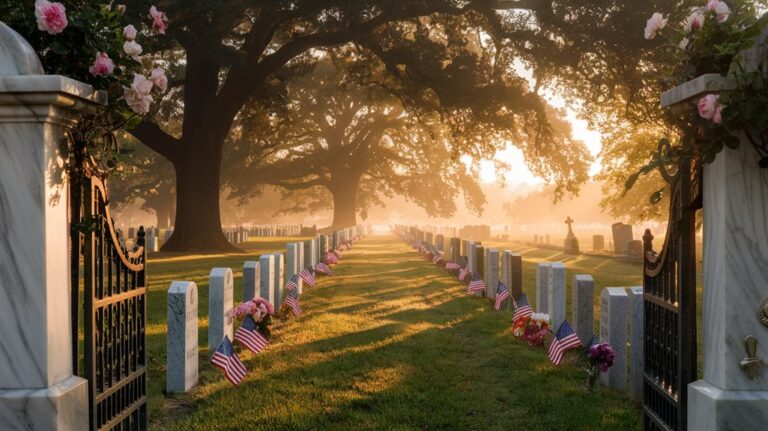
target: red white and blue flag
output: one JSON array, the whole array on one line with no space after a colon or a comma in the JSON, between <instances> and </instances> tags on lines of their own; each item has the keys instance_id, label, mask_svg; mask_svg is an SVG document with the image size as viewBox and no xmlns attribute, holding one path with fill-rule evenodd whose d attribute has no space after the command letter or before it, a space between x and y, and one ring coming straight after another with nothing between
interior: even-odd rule
<instances>
[{"instance_id":1,"label":"red white and blue flag","mask_svg":"<svg viewBox=\"0 0 768 431\"><path fill-rule=\"evenodd\" d=\"M471 271L468 264L463 268L462 268L458 275L458 279L461 281L464 281L468 275L469 276L471 273Z\"/></svg>"},{"instance_id":2,"label":"red white and blue flag","mask_svg":"<svg viewBox=\"0 0 768 431\"><path fill-rule=\"evenodd\" d=\"M309 266L304 268L300 271L299 275L304 282L310 287L315 287L317 283L314 275L314 271L311 266Z\"/></svg>"},{"instance_id":3,"label":"red white and blue flag","mask_svg":"<svg viewBox=\"0 0 768 431\"><path fill-rule=\"evenodd\" d=\"M582 346L582 343L571 327L567 320L564 320L557 332L550 346L548 355L550 360L556 365L560 365L565 352L571 349L577 348Z\"/></svg>"},{"instance_id":4,"label":"red white and blue flag","mask_svg":"<svg viewBox=\"0 0 768 431\"><path fill-rule=\"evenodd\" d=\"M433 257L433 263L436 265L438 265L445 261L444 260L443 256L438 253L440 252L436 252L435 255L434 259Z\"/></svg>"},{"instance_id":5,"label":"red white and blue flag","mask_svg":"<svg viewBox=\"0 0 768 431\"><path fill-rule=\"evenodd\" d=\"M251 315L247 315L236 332L234 338L234 340L240 343L255 354L259 353L267 346L269 342L264 335L259 332L257 324Z\"/></svg>"},{"instance_id":6,"label":"red white and blue flag","mask_svg":"<svg viewBox=\"0 0 768 431\"><path fill-rule=\"evenodd\" d=\"M298 278L296 274L294 274L285 285L285 290L290 291L298 290Z\"/></svg>"},{"instance_id":7,"label":"red white and blue flag","mask_svg":"<svg viewBox=\"0 0 768 431\"><path fill-rule=\"evenodd\" d=\"M514 301L515 305L515 312L513 316L513 321L517 320L518 318L522 318L529 317L533 314L533 310L528 301L527 296L523 293L518 301Z\"/></svg>"},{"instance_id":8,"label":"red white and blue flag","mask_svg":"<svg viewBox=\"0 0 768 431\"><path fill-rule=\"evenodd\" d=\"M461 266L457 263L453 262L449 262L445 264L445 269L452 272L461 270Z\"/></svg>"},{"instance_id":9,"label":"red white and blue flag","mask_svg":"<svg viewBox=\"0 0 768 431\"><path fill-rule=\"evenodd\" d=\"M300 317L302 313L302 310L299 303L299 299L298 290L293 290L288 293L284 303L290 307L295 317Z\"/></svg>"},{"instance_id":10,"label":"red white and blue flag","mask_svg":"<svg viewBox=\"0 0 768 431\"><path fill-rule=\"evenodd\" d=\"M474 293L486 291L485 290L486 287L484 281L479 277L474 277L470 282L468 286L467 293L471 294Z\"/></svg>"},{"instance_id":11,"label":"red white and blue flag","mask_svg":"<svg viewBox=\"0 0 768 431\"><path fill-rule=\"evenodd\" d=\"M499 311L504 301L510 297L510 291L504 283L500 281L498 285L495 300L495 304L494 306L496 311Z\"/></svg>"},{"instance_id":12,"label":"red white and blue flag","mask_svg":"<svg viewBox=\"0 0 768 431\"><path fill-rule=\"evenodd\" d=\"M315 264L314 270L316 274L320 274L330 276L332 275L332 272L329 266L322 262L321 262L316 265Z\"/></svg>"},{"instance_id":13,"label":"red white and blue flag","mask_svg":"<svg viewBox=\"0 0 768 431\"><path fill-rule=\"evenodd\" d=\"M238 385L245 377L247 373L247 370L236 354L232 345L228 337L226 335L223 340L214 353L211 359L212 364L223 371L227 379L234 385Z\"/></svg>"}]
</instances>

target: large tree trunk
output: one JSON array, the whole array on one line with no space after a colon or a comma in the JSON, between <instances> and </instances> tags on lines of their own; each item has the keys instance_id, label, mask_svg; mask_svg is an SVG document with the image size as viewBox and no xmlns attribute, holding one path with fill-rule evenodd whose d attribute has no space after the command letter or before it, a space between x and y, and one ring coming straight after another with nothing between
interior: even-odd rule
<instances>
[{"instance_id":1,"label":"large tree trunk","mask_svg":"<svg viewBox=\"0 0 768 431\"><path fill-rule=\"evenodd\" d=\"M162 251L170 251L207 253L240 251L228 242L221 229L221 221L219 196L220 186L220 175L222 154L221 147L217 145L210 145L200 142L180 154L178 159L173 161L176 172L176 196L177 200L175 224L172 236L167 243L163 245Z\"/></svg>"},{"instance_id":2,"label":"large tree trunk","mask_svg":"<svg viewBox=\"0 0 768 431\"><path fill-rule=\"evenodd\" d=\"M155 211L157 220L157 229L168 229L171 225L171 223L174 217L173 204L166 204L155 207Z\"/></svg>"},{"instance_id":3,"label":"large tree trunk","mask_svg":"<svg viewBox=\"0 0 768 431\"><path fill-rule=\"evenodd\" d=\"M333 196L333 203L334 211L332 227L337 228L342 228L356 225L356 206L360 180L359 175L351 178L337 178L330 184L329 189Z\"/></svg>"}]
</instances>

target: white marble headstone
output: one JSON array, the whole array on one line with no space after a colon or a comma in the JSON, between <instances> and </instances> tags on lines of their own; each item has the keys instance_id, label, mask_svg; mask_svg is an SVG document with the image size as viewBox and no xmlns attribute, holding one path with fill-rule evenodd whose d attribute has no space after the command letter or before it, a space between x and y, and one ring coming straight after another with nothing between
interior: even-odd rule
<instances>
[{"instance_id":1,"label":"white marble headstone","mask_svg":"<svg viewBox=\"0 0 768 431\"><path fill-rule=\"evenodd\" d=\"M168 291L167 312L168 333L167 338L166 392L172 393L177 392L186 392L196 385L198 381L198 292L195 282L174 281Z\"/></svg>"},{"instance_id":2,"label":"white marble headstone","mask_svg":"<svg viewBox=\"0 0 768 431\"><path fill-rule=\"evenodd\" d=\"M242 279L243 283L243 302L248 301L258 297L260 286L260 265L258 261L245 261L243 268L243 275Z\"/></svg>"},{"instance_id":3,"label":"white marble headstone","mask_svg":"<svg viewBox=\"0 0 768 431\"><path fill-rule=\"evenodd\" d=\"M643 286L631 287L627 290L629 302L629 308L630 354L629 363L630 385L630 395L636 399L642 399L643 391L644 349L644 321Z\"/></svg>"},{"instance_id":4,"label":"white marble headstone","mask_svg":"<svg viewBox=\"0 0 768 431\"><path fill-rule=\"evenodd\" d=\"M560 261L550 264L548 278L548 297L547 301L549 306L549 312L553 331L557 331L562 323L566 318L566 268Z\"/></svg>"},{"instance_id":5,"label":"white marble headstone","mask_svg":"<svg viewBox=\"0 0 768 431\"><path fill-rule=\"evenodd\" d=\"M601 374L601 382L608 387L622 390L626 388L627 372L627 336L628 296L625 288L607 287L601 292L601 305L600 342L609 342L615 353L614 365L606 372Z\"/></svg>"},{"instance_id":6,"label":"white marble headstone","mask_svg":"<svg viewBox=\"0 0 768 431\"><path fill-rule=\"evenodd\" d=\"M216 349L222 341L225 335L231 340L233 339L233 318L226 316L234 308L233 299L233 276L230 268L215 268L211 271L209 279L208 342L209 349L212 351Z\"/></svg>"},{"instance_id":7,"label":"white marble headstone","mask_svg":"<svg viewBox=\"0 0 768 431\"><path fill-rule=\"evenodd\" d=\"M584 346L588 346L594 335L594 278L590 275L579 274L574 276L572 290L572 327Z\"/></svg>"},{"instance_id":8,"label":"white marble headstone","mask_svg":"<svg viewBox=\"0 0 768 431\"><path fill-rule=\"evenodd\" d=\"M260 285L259 296L274 305L275 304L274 291L274 285L277 281L275 275L275 256L271 254L260 255L260 259L259 261L261 273L260 278Z\"/></svg>"},{"instance_id":9,"label":"white marble headstone","mask_svg":"<svg viewBox=\"0 0 768 431\"><path fill-rule=\"evenodd\" d=\"M549 279L550 263L537 263L536 282L536 296L535 311L542 313L549 313Z\"/></svg>"}]
</instances>

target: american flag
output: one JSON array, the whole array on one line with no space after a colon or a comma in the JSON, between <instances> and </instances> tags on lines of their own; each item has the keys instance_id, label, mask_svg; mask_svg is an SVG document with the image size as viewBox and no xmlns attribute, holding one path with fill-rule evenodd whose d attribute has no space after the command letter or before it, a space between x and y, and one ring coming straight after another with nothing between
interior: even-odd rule
<instances>
[{"instance_id":1,"label":"american flag","mask_svg":"<svg viewBox=\"0 0 768 431\"><path fill-rule=\"evenodd\" d=\"M444 260L443 256L436 252L435 257L433 258L433 262L436 266L437 265L444 261Z\"/></svg>"},{"instance_id":2,"label":"american flag","mask_svg":"<svg viewBox=\"0 0 768 431\"><path fill-rule=\"evenodd\" d=\"M315 278L313 269L312 269L311 265L301 270L299 275L304 282L310 287L314 287L317 283Z\"/></svg>"},{"instance_id":3,"label":"american flag","mask_svg":"<svg viewBox=\"0 0 768 431\"><path fill-rule=\"evenodd\" d=\"M268 340L259 331L255 321L251 315L246 315L245 319L236 332L234 338L234 340L240 343L255 354L259 353L267 346Z\"/></svg>"},{"instance_id":4,"label":"american flag","mask_svg":"<svg viewBox=\"0 0 768 431\"><path fill-rule=\"evenodd\" d=\"M485 286L486 288L484 281L479 277L474 277L470 282L468 286L467 293L470 293L481 292L485 291Z\"/></svg>"},{"instance_id":5,"label":"american flag","mask_svg":"<svg viewBox=\"0 0 768 431\"><path fill-rule=\"evenodd\" d=\"M333 275L332 274L332 272L329 266L322 262L321 262L316 265L314 269L316 274L321 274L329 276Z\"/></svg>"},{"instance_id":6,"label":"american flag","mask_svg":"<svg viewBox=\"0 0 768 431\"><path fill-rule=\"evenodd\" d=\"M227 379L234 385L238 385L245 377L247 373L247 370L236 354L232 345L228 337L226 335L223 340L216 350L211 359L212 364L223 371Z\"/></svg>"},{"instance_id":7,"label":"american flag","mask_svg":"<svg viewBox=\"0 0 768 431\"><path fill-rule=\"evenodd\" d=\"M295 317L301 317L302 311L299 302L298 290L293 290L288 293L284 303L290 307Z\"/></svg>"},{"instance_id":8,"label":"american flag","mask_svg":"<svg viewBox=\"0 0 768 431\"><path fill-rule=\"evenodd\" d=\"M527 296L523 293L518 301L515 301L515 312L513 316L513 321L518 319L518 318L531 316L533 314L533 310L528 301Z\"/></svg>"},{"instance_id":9,"label":"american flag","mask_svg":"<svg viewBox=\"0 0 768 431\"><path fill-rule=\"evenodd\" d=\"M561 363L564 353L569 350L582 346L582 343L571 327L567 320L564 320L557 332L549 348L549 358L555 365L559 365Z\"/></svg>"},{"instance_id":10,"label":"american flag","mask_svg":"<svg viewBox=\"0 0 768 431\"><path fill-rule=\"evenodd\" d=\"M448 271L457 271L461 269L461 266L458 264L454 262L448 262L447 264L446 262L445 269Z\"/></svg>"},{"instance_id":11,"label":"american flag","mask_svg":"<svg viewBox=\"0 0 768 431\"><path fill-rule=\"evenodd\" d=\"M460 281L464 281L465 280L467 276L471 274L471 271L468 264L459 272L458 278Z\"/></svg>"},{"instance_id":12,"label":"american flag","mask_svg":"<svg viewBox=\"0 0 768 431\"><path fill-rule=\"evenodd\" d=\"M294 274L285 285L285 289L289 291L299 290L298 289L298 278L296 274Z\"/></svg>"},{"instance_id":13,"label":"american flag","mask_svg":"<svg viewBox=\"0 0 768 431\"><path fill-rule=\"evenodd\" d=\"M495 300L495 310L499 311L503 303L506 299L510 297L510 291L507 287L503 282L499 282L497 289Z\"/></svg>"}]
</instances>

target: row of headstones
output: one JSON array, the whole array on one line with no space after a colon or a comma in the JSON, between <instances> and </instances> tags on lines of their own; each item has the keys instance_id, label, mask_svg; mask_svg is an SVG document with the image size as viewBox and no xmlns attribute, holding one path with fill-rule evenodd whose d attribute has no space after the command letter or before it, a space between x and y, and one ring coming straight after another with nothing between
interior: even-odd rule
<instances>
[{"instance_id":1,"label":"row of headstones","mask_svg":"<svg viewBox=\"0 0 768 431\"><path fill-rule=\"evenodd\" d=\"M222 230L229 243L234 244L239 244L243 243L248 242L250 236L250 232L248 228L241 226L231 228L223 228Z\"/></svg>"},{"instance_id":2,"label":"row of headstones","mask_svg":"<svg viewBox=\"0 0 768 431\"><path fill-rule=\"evenodd\" d=\"M307 266L319 263L328 251L339 247L340 243L368 233L369 228L364 225L334 231L331 235L323 235L301 242L286 243L286 253L277 252L261 255L258 261L245 261L242 272L243 302L259 297L267 300L277 311L284 300L284 284ZM184 281L174 281L168 291L167 314L168 327L167 342L167 373L166 392L186 392L198 383L198 309L197 288L194 282ZM215 350L225 335L233 340L234 322L228 315L234 307L233 288L233 274L231 268L212 268L209 278L208 313L208 349ZM298 283L299 294L304 292L300 277Z\"/></svg>"},{"instance_id":3,"label":"row of headstones","mask_svg":"<svg viewBox=\"0 0 768 431\"><path fill-rule=\"evenodd\" d=\"M160 247L160 238L163 237L163 243L167 241L173 232L173 229L161 229L154 227L147 227L145 230L145 247L148 253L153 253L158 252ZM138 228L131 227L127 229L127 237L121 229L116 229L120 247L126 250L133 248L137 239Z\"/></svg>"},{"instance_id":4,"label":"row of headstones","mask_svg":"<svg viewBox=\"0 0 768 431\"><path fill-rule=\"evenodd\" d=\"M248 235L254 237L278 237L299 236L303 225L272 225L261 225L251 226L247 228Z\"/></svg>"},{"instance_id":5,"label":"row of headstones","mask_svg":"<svg viewBox=\"0 0 768 431\"><path fill-rule=\"evenodd\" d=\"M600 341L610 343L616 355L614 364L606 373L602 373L601 380L608 387L625 391L629 372L630 394L639 399L642 395L643 358L643 287L620 288L610 287L601 291ZM499 280L509 287L512 298L519 298L522 293L522 260L520 255L508 250L501 251L493 248L484 248L480 242L451 238L446 253L451 261L460 262L464 255L473 274L480 274L486 285L485 296L494 301ZM534 305L536 310L550 315L551 326L555 332L566 318L566 267L561 263L538 263L536 277L536 300ZM594 280L592 275L574 275L572 287L572 310L570 323L583 345L589 345L594 337ZM423 241L427 246L434 245L440 252L440 243L445 250L444 237L413 228L409 233L412 240ZM628 364L627 357L627 342L632 347Z\"/></svg>"}]
</instances>

